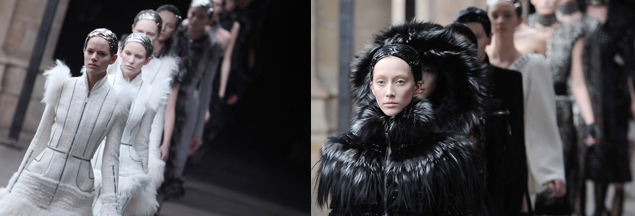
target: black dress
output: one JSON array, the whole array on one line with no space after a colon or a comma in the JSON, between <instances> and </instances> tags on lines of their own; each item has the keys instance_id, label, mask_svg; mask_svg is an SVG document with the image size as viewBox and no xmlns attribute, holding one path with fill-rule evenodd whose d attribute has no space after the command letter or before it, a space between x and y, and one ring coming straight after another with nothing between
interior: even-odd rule
<instances>
[{"instance_id":1,"label":"black dress","mask_svg":"<svg viewBox=\"0 0 635 216\"><path fill-rule=\"evenodd\" d=\"M607 13L608 18L605 24L600 26L593 38L599 46L599 70L594 71L590 74L595 80L587 78L587 82L594 84L593 88L601 90L601 96L591 97L600 100L592 101L595 107L599 107L603 112L594 112L596 123L601 130L597 143L588 149L586 161L586 177L597 182L607 183L614 182L626 182L632 180L629 163L629 156L627 135L630 112L630 98L627 85L627 76L631 75L633 70L633 39L634 29L632 25L635 15L632 10L617 3L611 2Z\"/></svg>"},{"instance_id":2,"label":"black dress","mask_svg":"<svg viewBox=\"0 0 635 216\"><path fill-rule=\"evenodd\" d=\"M484 199L488 215L492 216L501 215L519 215L524 194L527 190L527 173L524 131L524 124L522 76L520 72L501 68L489 65L490 73L488 77L489 83L488 92L489 96L486 100L485 115L481 124L475 128L475 143L479 149L483 151L486 161L486 191ZM490 63L487 56L484 63Z\"/></svg>"}]
</instances>

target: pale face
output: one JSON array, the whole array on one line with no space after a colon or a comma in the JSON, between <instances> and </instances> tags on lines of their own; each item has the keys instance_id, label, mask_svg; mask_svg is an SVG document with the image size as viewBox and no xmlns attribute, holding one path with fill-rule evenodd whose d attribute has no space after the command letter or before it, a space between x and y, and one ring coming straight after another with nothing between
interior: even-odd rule
<instances>
[{"instance_id":1,"label":"pale face","mask_svg":"<svg viewBox=\"0 0 635 216\"><path fill-rule=\"evenodd\" d=\"M161 15L162 21L162 31L160 35L159 36L158 40L163 41L167 40L168 39L173 35L176 33L176 24L177 20L174 13L164 10L159 12L160 17Z\"/></svg>"},{"instance_id":2,"label":"pale face","mask_svg":"<svg viewBox=\"0 0 635 216\"><path fill-rule=\"evenodd\" d=\"M535 6L536 12L537 14L542 15L550 15L555 13L557 4L558 4L558 0L531 0L531 3Z\"/></svg>"},{"instance_id":3,"label":"pale face","mask_svg":"<svg viewBox=\"0 0 635 216\"><path fill-rule=\"evenodd\" d=\"M422 73L422 82L423 82L421 87L417 92L417 97L423 99L427 98L435 91L436 87L437 74L435 70L429 67L424 67Z\"/></svg>"},{"instance_id":4,"label":"pale face","mask_svg":"<svg viewBox=\"0 0 635 216\"><path fill-rule=\"evenodd\" d=\"M190 8L190 10L188 10L188 17L189 27L187 27L191 29L194 31L203 31L205 26L209 21L210 20L204 8L200 7L196 7L194 8Z\"/></svg>"},{"instance_id":5,"label":"pale face","mask_svg":"<svg viewBox=\"0 0 635 216\"><path fill-rule=\"evenodd\" d=\"M475 35L477 39L478 45L478 60L482 62L485 58L485 47L491 43L491 37L488 37L484 29L482 24L477 22L468 22L470 23L465 23L472 31Z\"/></svg>"},{"instance_id":6,"label":"pale face","mask_svg":"<svg viewBox=\"0 0 635 216\"><path fill-rule=\"evenodd\" d=\"M147 64L152 57L146 58L146 51L142 44L135 42L130 42L125 45L121 51L121 55L122 61L121 69L123 73L126 78L133 79L140 73L142 66Z\"/></svg>"},{"instance_id":7,"label":"pale face","mask_svg":"<svg viewBox=\"0 0 635 216\"><path fill-rule=\"evenodd\" d=\"M226 3L224 9L226 11L233 11L233 10L235 7L235 0L226 0Z\"/></svg>"},{"instance_id":8,"label":"pale face","mask_svg":"<svg viewBox=\"0 0 635 216\"><path fill-rule=\"evenodd\" d=\"M215 9L213 13L213 18L218 17L218 16L223 10L222 4L222 0L213 0L212 3L213 1L214 9Z\"/></svg>"},{"instance_id":9,"label":"pale face","mask_svg":"<svg viewBox=\"0 0 635 216\"><path fill-rule=\"evenodd\" d=\"M154 44L155 40L159 37L158 27L154 21L149 20L145 19L141 19L136 23L137 24L132 26L132 32L135 33L139 32L142 33L146 34L146 35Z\"/></svg>"},{"instance_id":10,"label":"pale face","mask_svg":"<svg viewBox=\"0 0 635 216\"><path fill-rule=\"evenodd\" d=\"M495 34L499 34L509 36L513 36L514 31L516 26L520 25L522 20L517 17L515 10L512 3L508 1L502 0L498 0L490 4L487 12L493 27L492 32Z\"/></svg>"},{"instance_id":11,"label":"pale face","mask_svg":"<svg viewBox=\"0 0 635 216\"><path fill-rule=\"evenodd\" d=\"M86 69L86 73L89 74L99 75L105 73L108 65L114 63L117 57L116 54L112 56L110 54L110 48L108 42L104 38L97 36L90 38L84 50L84 64Z\"/></svg>"},{"instance_id":12,"label":"pale face","mask_svg":"<svg viewBox=\"0 0 635 216\"><path fill-rule=\"evenodd\" d=\"M420 88L421 82L415 82L414 78L407 63L399 58L390 56L382 59L375 64L373 75L371 82L371 89L376 98L378 104L381 110L388 116L393 116L399 113L411 102L412 98L419 88Z\"/></svg>"}]
</instances>

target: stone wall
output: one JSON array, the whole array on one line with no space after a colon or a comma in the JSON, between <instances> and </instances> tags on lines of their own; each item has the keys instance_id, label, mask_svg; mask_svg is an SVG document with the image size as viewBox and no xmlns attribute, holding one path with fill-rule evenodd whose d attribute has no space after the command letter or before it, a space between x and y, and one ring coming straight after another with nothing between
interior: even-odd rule
<instances>
[{"instance_id":1,"label":"stone wall","mask_svg":"<svg viewBox=\"0 0 635 216\"><path fill-rule=\"evenodd\" d=\"M1 137L5 138L13 120L13 116L18 102L26 73L47 3L45 0L0 0L0 123ZM45 105L39 102L43 95L44 80L41 71L55 64L52 57L59 37L69 0L59 0L55 15L47 41L40 67L40 73L38 73L23 125L22 131L25 139L31 138L38 126Z\"/></svg>"}]
</instances>

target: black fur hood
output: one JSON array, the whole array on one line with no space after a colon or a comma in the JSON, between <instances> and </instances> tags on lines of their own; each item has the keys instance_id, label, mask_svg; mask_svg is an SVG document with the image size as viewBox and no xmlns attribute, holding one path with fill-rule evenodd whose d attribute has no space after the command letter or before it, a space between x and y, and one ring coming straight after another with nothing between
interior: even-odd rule
<instances>
[{"instance_id":1,"label":"black fur hood","mask_svg":"<svg viewBox=\"0 0 635 216\"><path fill-rule=\"evenodd\" d=\"M386 116L376 103L362 104L359 109L360 114L353 124L351 131L338 137L329 138L324 144L321 150L321 163L317 177L318 205L324 206L330 197L331 215L381 215L385 213L389 215L466 215L480 203L479 195L483 192L483 161L479 151L475 149L463 134L438 133L429 123L434 121L434 112L430 103L415 98L402 112L394 116Z\"/></svg>"},{"instance_id":2,"label":"black fur hood","mask_svg":"<svg viewBox=\"0 0 635 216\"><path fill-rule=\"evenodd\" d=\"M488 71L485 65L476 59L476 50L465 43L457 39L440 25L432 23L423 23L414 21L409 23L398 25L394 25L376 35L374 42L366 46L351 62L351 70L349 77L352 100L360 104L374 103L375 98L370 89L370 66L373 55L384 45L398 43L411 45L417 49L421 57L421 62L424 67L428 66L436 69L438 75L436 89L429 99L434 111L435 120L432 124L436 125L438 132L462 132L467 134L471 128L483 114L483 110L486 87L486 79ZM353 120L359 116L357 112Z\"/></svg>"},{"instance_id":3,"label":"black fur hood","mask_svg":"<svg viewBox=\"0 0 635 216\"><path fill-rule=\"evenodd\" d=\"M459 41L437 24L412 22L405 24L393 26L375 36L375 41L366 47L351 63L350 81L352 98L357 106L350 131L339 136L330 138L322 146L320 164L316 179L317 183L318 205L325 206L330 198L331 215L467 215L480 205L480 196L484 190L484 161L480 153L465 136L482 115L486 88L482 83L487 69L476 58L476 50ZM401 112L393 116L386 116L379 107L370 89L369 67L374 53L384 45L395 43L408 44L418 49L422 65L434 67L438 72L437 90L430 97L423 100L414 98Z\"/></svg>"}]
</instances>

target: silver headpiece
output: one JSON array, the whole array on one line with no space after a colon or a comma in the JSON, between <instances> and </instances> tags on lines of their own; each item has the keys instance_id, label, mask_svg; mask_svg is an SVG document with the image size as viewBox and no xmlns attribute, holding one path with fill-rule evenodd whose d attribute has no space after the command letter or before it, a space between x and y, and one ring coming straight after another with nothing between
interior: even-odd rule
<instances>
[{"instance_id":1,"label":"silver headpiece","mask_svg":"<svg viewBox=\"0 0 635 216\"><path fill-rule=\"evenodd\" d=\"M203 7L206 11L207 12L209 17L212 17L214 11L214 7L213 3L209 0L192 0L191 5L190 3L190 8L201 7Z\"/></svg>"},{"instance_id":2,"label":"silver headpiece","mask_svg":"<svg viewBox=\"0 0 635 216\"><path fill-rule=\"evenodd\" d=\"M155 11L151 9L147 9L141 11L135 16L133 24L136 25L139 20L144 19L150 20L155 22L158 27L158 31L157 33L161 32L162 26L162 20L159 14Z\"/></svg>"},{"instance_id":3,"label":"silver headpiece","mask_svg":"<svg viewBox=\"0 0 635 216\"><path fill-rule=\"evenodd\" d=\"M110 55L112 56L116 54L117 52L118 44L118 40L116 36L111 30L104 28L97 28L88 34L84 44L83 49L84 50L86 49L87 43L92 37L98 36L105 39L109 44L110 50Z\"/></svg>"},{"instance_id":4,"label":"silver headpiece","mask_svg":"<svg viewBox=\"0 0 635 216\"><path fill-rule=\"evenodd\" d=\"M147 35L143 33L137 32L138 33L133 33L128 36L125 38L122 46L122 50L124 49L127 43L131 42L135 42L139 43L145 48L146 52L146 58L152 55L153 53L153 46L151 41L147 36Z\"/></svg>"}]
</instances>

